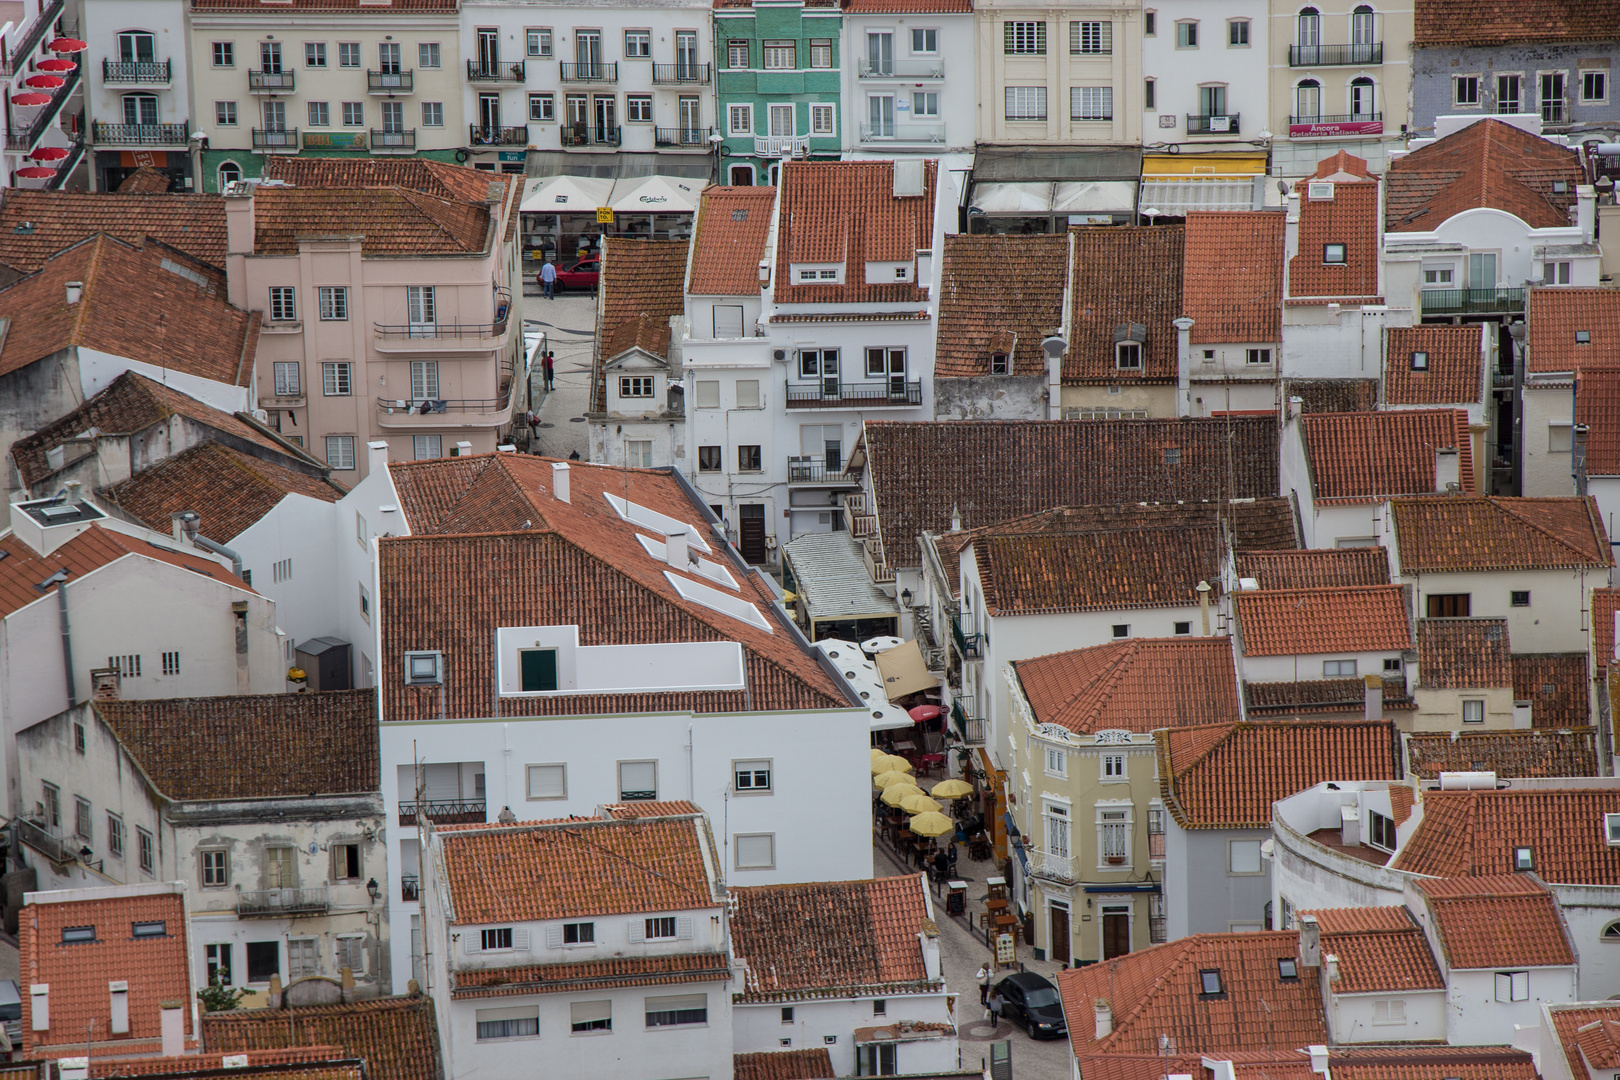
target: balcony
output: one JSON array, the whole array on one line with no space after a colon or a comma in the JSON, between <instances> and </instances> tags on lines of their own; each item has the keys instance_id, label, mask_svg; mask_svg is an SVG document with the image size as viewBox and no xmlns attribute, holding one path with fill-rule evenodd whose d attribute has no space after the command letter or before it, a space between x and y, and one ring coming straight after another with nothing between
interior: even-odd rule
<instances>
[{"instance_id":1,"label":"balcony","mask_svg":"<svg viewBox=\"0 0 1620 1080\"><path fill-rule=\"evenodd\" d=\"M19 841L43 855L52 862L60 865L70 863L76 860L77 847L32 821L25 818L17 818L14 822L16 836Z\"/></svg>"},{"instance_id":2,"label":"balcony","mask_svg":"<svg viewBox=\"0 0 1620 1080\"><path fill-rule=\"evenodd\" d=\"M795 135L791 136L776 136L754 137L754 153L759 156L770 157L801 156L808 154L809 146L809 135Z\"/></svg>"},{"instance_id":3,"label":"balcony","mask_svg":"<svg viewBox=\"0 0 1620 1080\"><path fill-rule=\"evenodd\" d=\"M495 322L462 324L416 323L399 325L374 323L374 330L377 336L385 340L454 340L498 338L506 332L508 320L504 317Z\"/></svg>"},{"instance_id":4,"label":"balcony","mask_svg":"<svg viewBox=\"0 0 1620 1080\"><path fill-rule=\"evenodd\" d=\"M103 59L103 83L110 85L132 85L165 86L171 82L171 64L170 60L156 61L118 61Z\"/></svg>"},{"instance_id":5,"label":"balcony","mask_svg":"<svg viewBox=\"0 0 1620 1080\"><path fill-rule=\"evenodd\" d=\"M921 381L908 381L897 377L886 382L856 383L827 379L812 383L788 383L786 387L786 401L788 408L836 408L850 406L891 406L902 407L921 405Z\"/></svg>"},{"instance_id":6,"label":"balcony","mask_svg":"<svg viewBox=\"0 0 1620 1080\"><path fill-rule=\"evenodd\" d=\"M252 134L254 150L269 153L279 152L286 153L298 153L300 146L297 128L273 129L254 128Z\"/></svg>"},{"instance_id":7,"label":"balcony","mask_svg":"<svg viewBox=\"0 0 1620 1080\"><path fill-rule=\"evenodd\" d=\"M565 83L612 84L617 82L617 63L578 63L560 62L561 81Z\"/></svg>"},{"instance_id":8,"label":"balcony","mask_svg":"<svg viewBox=\"0 0 1620 1080\"><path fill-rule=\"evenodd\" d=\"M945 125L941 123L927 124L908 124L860 125L860 141L865 142L912 144L943 145L945 141Z\"/></svg>"},{"instance_id":9,"label":"balcony","mask_svg":"<svg viewBox=\"0 0 1620 1080\"><path fill-rule=\"evenodd\" d=\"M561 145L565 147L590 147L594 146L619 147L622 137L622 130L619 126L608 127L585 124L578 124L571 127L565 127L560 130Z\"/></svg>"},{"instance_id":10,"label":"balcony","mask_svg":"<svg viewBox=\"0 0 1620 1080\"><path fill-rule=\"evenodd\" d=\"M1289 50L1289 66L1294 67L1314 67L1337 66L1374 65L1383 63L1383 47L1381 42L1371 43L1336 45L1290 45Z\"/></svg>"},{"instance_id":11,"label":"balcony","mask_svg":"<svg viewBox=\"0 0 1620 1080\"><path fill-rule=\"evenodd\" d=\"M1525 309L1526 290L1522 288L1470 288L1466 289L1432 290L1421 290L1421 314L1425 316L1522 313Z\"/></svg>"},{"instance_id":12,"label":"balcony","mask_svg":"<svg viewBox=\"0 0 1620 1080\"><path fill-rule=\"evenodd\" d=\"M290 70L276 72L260 71L249 71L249 92L256 94L268 94L292 92L295 88L295 72Z\"/></svg>"},{"instance_id":13,"label":"balcony","mask_svg":"<svg viewBox=\"0 0 1620 1080\"><path fill-rule=\"evenodd\" d=\"M401 897L404 902L417 902L420 898L420 891L419 878L414 875L402 875L401 882Z\"/></svg>"},{"instance_id":14,"label":"balcony","mask_svg":"<svg viewBox=\"0 0 1620 1080\"><path fill-rule=\"evenodd\" d=\"M787 460L787 475L789 485L837 486L858 486L858 480L847 475L843 466L837 462L829 463L825 455L804 455L800 456L789 456Z\"/></svg>"},{"instance_id":15,"label":"balcony","mask_svg":"<svg viewBox=\"0 0 1620 1080\"><path fill-rule=\"evenodd\" d=\"M1239 113L1222 115L1186 114L1187 131L1188 135L1209 134L1237 134L1239 130Z\"/></svg>"},{"instance_id":16,"label":"balcony","mask_svg":"<svg viewBox=\"0 0 1620 1080\"><path fill-rule=\"evenodd\" d=\"M514 146L527 147L529 142L527 126L491 126L469 125L469 146Z\"/></svg>"},{"instance_id":17,"label":"balcony","mask_svg":"<svg viewBox=\"0 0 1620 1080\"><path fill-rule=\"evenodd\" d=\"M45 5L36 19L15 36L8 36L4 42L3 62L0 62L0 75L11 76L23 69L44 36L62 13L65 5L65 0L54 0Z\"/></svg>"},{"instance_id":18,"label":"balcony","mask_svg":"<svg viewBox=\"0 0 1620 1080\"><path fill-rule=\"evenodd\" d=\"M408 94L413 92L414 72L409 70L391 72L367 70L369 94L392 96L398 94Z\"/></svg>"},{"instance_id":19,"label":"balcony","mask_svg":"<svg viewBox=\"0 0 1620 1080\"><path fill-rule=\"evenodd\" d=\"M397 131L370 129L370 148L373 152L410 154L416 151L416 129Z\"/></svg>"},{"instance_id":20,"label":"balcony","mask_svg":"<svg viewBox=\"0 0 1620 1080\"><path fill-rule=\"evenodd\" d=\"M969 745L982 745L985 741L983 718L968 716L959 699L953 701L951 709L952 723L961 739Z\"/></svg>"},{"instance_id":21,"label":"balcony","mask_svg":"<svg viewBox=\"0 0 1620 1080\"><path fill-rule=\"evenodd\" d=\"M894 62L875 64L863 59L858 65L857 74L860 79L899 79L907 81L924 80L942 80L946 74L943 61Z\"/></svg>"},{"instance_id":22,"label":"balcony","mask_svg":"<svg viewBox=\"0 0 1620 1080\"><path fill-rule=\"evenodd\" d=\"M151 124L115 124L96 121L93 125L93 142L97 145L150 146L175 146L184 147L188 144L189 131L188 122Z\"/></svg>"},{"instance_id":23,"label":"balcony","mask_svg":"<svg viewBox=\"0 0 1620 1080\"><path fill-rule=\"evenodd\" d=\"M1030 860L1029 873L1031 877L1062 883L1072 883L1078 880L1075 875L1072 858L1057 855L1031 848L1027 850Z\"/></svg>"},{"instance_id":24,"label":"balcony","mask_svg":"<svg viewBox=\"0 0 1620 1080\"><path fill-rule=\"evenodd\" d=\"M653 81L655 85L708 85L711 79L712 65L708 64L653 64Z\"/></svg>"},{"instance_id":25,"label":"balcony","mask_svg":"<svg viewBox=\"0 0 1620 1080\"><path fill-rule=\"evenodd\" d=\"M981 635L977 633L968 633L963 630L959 615L953 614L951 618L952 634L952 640L959 655L965 659L970 658L978 658L980 654L980 647Z\"/></svg>"},{"instance_id":26,"label":"balcony","mask_svg":"<svg viewBox=\"0 0 1620 1080\"><path fill-rule=\"evenodd\" d=\"M526 81L526 62L522 61L510 63L496 61L484 62L469 59L467 63L467 81L484 83L503 82L522 83Z\"/></svg>"},{"instance_id":27,"label":"balcony","mask_svg":"<svg viewBox=\"0 0 1620 1080\"><path fill-rule=\"evenodd\" d=\"M38 109L32 120L26 128L7 130L5 137L5 149L10 152L27 153L33 150L46 132L56 122L62 106L79 86L81 76L79 67L65 73L63 85L51 91L51 101L45 106Z\"/></svg>"},{"instance_id":28,"label":"balcony","mask_svg":"<svg viewBox=\"0 0 1620 1080\"><path fill-rule=\"evenodd\" d=\"M484 799L471 800L431 800L420 803L413 801L401 801L399 819L401 825L415 825L419 806L424 816L436 824L472 824L485 823L487 819L487 805Z\"/></svg>"},{"instance_id":29,"label":"balcony","mask_svg":"<svg viewBox=\"0 0 1620 1080\"><path fill-rule=\"evenodd\" d=\"M706 150L710 148L709 138L714 132L713 128L656 127L655 131L655 147Z\"/></svg>"},{"instance_id":30,"label":"balcony","mask_svg":"<svg viewBox=\"0 0 1620 1080\"><path fill-rule=\"evenodd\" d=\"M275 888L260 890L244 890L237 895L236 913L239 918L321 916L328 912L330 905L328 889L323 886L310 888Z\"/></svg>"}]
</instances>

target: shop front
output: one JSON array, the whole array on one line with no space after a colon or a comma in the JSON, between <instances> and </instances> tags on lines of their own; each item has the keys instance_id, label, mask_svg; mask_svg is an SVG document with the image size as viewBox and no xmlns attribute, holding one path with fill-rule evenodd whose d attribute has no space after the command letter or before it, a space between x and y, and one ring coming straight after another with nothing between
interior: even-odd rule
<instances>
[{"instance_id":1,"label":"shop front","mask_svg":"<svg viewBox=\"0 0 1620 1080\"><path fill-rule=\"evenodd\" d=\"M97 191L114 192L132 174L143 167L155 169L168 179L170 191L185 191L191 188L191 156L184 150L139 149L135 150L102 150L95 153Z\"/></svg>"}]
</instances>

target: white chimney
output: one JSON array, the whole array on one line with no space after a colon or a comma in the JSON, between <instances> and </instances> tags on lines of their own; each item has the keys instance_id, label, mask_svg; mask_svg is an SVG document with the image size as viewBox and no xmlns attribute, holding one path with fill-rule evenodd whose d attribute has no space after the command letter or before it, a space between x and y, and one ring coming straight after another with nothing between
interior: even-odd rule
<instances>
[{"instance_id":1,"label":"white chimney","mask_svg":"<svg viewBox=\"0 0 1620 1080\"><path fill-rule=\"evenodd\" d=\"M112 1034L129 1034L130 1029L129 1010L129 987L126 980L109 981L110 1009L110 1029Z\"/></svg>"},{"instance_id":2,"label":"white chimney","mask_svg":"<svg viewBox=\"0 0 1620 1080\"><path fill-rule=\"evenodd\" d=\"M569 465L565 462L554 462L552 466L553 474L553 495L559 502L570 503Z\"/></svg>"},{"instance_id":3,"label":"white chimney","mask_svg":"<svg viewBox=\"0 0 1620 1080\"><path fill-rule=\"evenodd\" d=\"M1328 1048L1324 1045L1312 1045L1307 1048L1309 1054L1312 1073L1325 1075L1328 1071Z\"/></svg>"},{"instance_id":4,"label":"white chimney","mask_svg":"<svg viewBox=\"0 0 1620 1080\"><path fill-rule=\"evenodd\" d=\"M926 980L937 981L942 978L941 955L938 928L931 923L927 923L919 935Z\"/></svg>"},{"instance_id":5,"label":"white chimney","mask_svg":"<svg viewBox=\"0 0 1620 1080\"><path fill-rule=\"evenodd\" d=\"M1336 984L1339 980L1339 958L1334 954L1327 954L1323 956L1324 970L1329 985Z\"/></svg>"},{"instance_id":6,"label":"white chimney","mask_svg":"<svg viewBox=\"0 0 1620 1080\"><path fill-rule=\"evenodd\" d=\"M1517 730L1527 730L1533 728L1533 702L1529 700L1515 700L1513 707L1513 728Z\"/></svg>"},{"instance_id":7,"label":"white chimney","mask_svg":"<svg viewBox=\"0 0 1620 1080\"><path fill-rule=\"evenodd\" d=\"M1047 420L1062 419L1061 387L1063 358L1067 348L1067 341L1057 333L1043 339L1042 346L1047 368L1047 381L1048 403Z\"/></svg>"},{"instance_id":8,"label":"white chimney","mask_svg":"<svg viewBox=\"0 0 1620 1080\"><path fill-rule=\"evenodd\" d=\"M1230 1060L1211 1058L1203 1055L1200 1060L1201 1065L1210 1071L1211 1080L1236 1080L1235 1064ZM1182 1074L1190 1077L1191 1074Z\"/></svg>"},{"instance_id":9,"label":"white chimney","mask_svg":"<svg viewBox=\"0 0 1620 1080\"><path fill-rule=\"evenodd\" d=\"M1359 805L1355 805L1341 806L1341 845L1352 849L1360 844L1359 834L1360 830Z\"/></svg>"},{"instance_id":10,"label":"white chimney","mask_svg":"<svg viewBox=\"0 0 1620 1080\"><path fill-rule=\"evenodd\" d=\"M1435 492L1442 493L1461 490L1460 465L1459 451L1455 448L1436 448L1435 453Z\"/></svg>"},{"instance_id":11,"label":"white chimney","mask_svg":"<svg viewBox=\"0 0 1620 1080\"><path fill-rule=\"evenodd\" d=\"M462 457L470 456L473 452L472 444L470 441L462 440L456 442L454 447L455 451L453 456Z\"/></svg>"},{"instance_id":12,"label":"white chimney","mask_svg":"<svg viewBox=\"0 0 1620 1080\"><path fill-rule=\"evenodd\" d=\"M368 456L368 472L373 473L386 470L389 461L389 447L386 441L379 440L367 442Z\"/></svg>"},{"instance_id":13,"label":"white chimney","mask_svg":"<svg viewBox=\"0 0 1620 1080\"><path fill-rule=\"evenodd\" d=\"M1172 321L1177 333L1178 383L1178 415L1184 417L1191 414L1190 387L1190 374L1191 354L1190 331L1196 322L1192 319L1184 316Z\"/></svg>"},{"instance_id":14,"label":"white chimney","mask_svg":"<svg viewBox=\"0 0 1620 1080\"><path fill-rule=\"evenodd\" d=\"M161 1017L161 1054L166 1057L176 1057L185 1053L185 1003L181 1001L166 1001L160 1003Z\"/></svg>"},{"instance_id":15,"label":"white chimney","mask_svg":"<svg viewBox=\"0 0 1620 1080\"><path fill-rule=\"evenodd\" d=\"M1299 916L1299 953L1300 967L1313 968L1320 966L1320 936L1318 920L1313 913Z\"/></svg>"},{"instance_id":16,"label":"white chimney","mask_svg":"<svg viewBox=\"0 0 1620 1080\"><path fill-rule=\"evenodd\" d=\"M66 302L69 305L75 305L81 300L83 291L83 283L79 281L70 281L65 284Z\"/></svg>"},{"instance_id":17,"label":"white chimney","mask_svg":"<svg viewBox=\"0 0 1620 1080\"><path fill-rule=\"evenodd\" d=\"M78 505L82 500L82 483L77 480L68 480L64 482L64 487L66 494L66 501L68 505Z\"/></svg>"},{"instance_id":18,"label":"white chimney","mask_svg":"<svg viewBox=\"0 0 1620 1080\"><path fill-rule=\"evenodd\" d=\"M673 568L684 571L689 569L688 552L688 535L683 531L666 534L665 542L666 550L666 562Z\"/></svg>"},{"instance_id":19,"label":"white chimney","mask_svg":"<svg viewBox=\"0 0 1620 1080\"><path fill-rule=\"evenodd\" d=\"M1369 721L1375 721L1382 720L1384 709L1383 704L1384 686L1382 678L1376 675L1371 674L1364 676L1364 718Z\"/></svg>"},{"instance_id":20,"label":"white chimney","mask_svg":"<svg viewBox=\"0 0 1620 1080\"><path fill-rule=\"evenodd\" d=\"M1285 225L1285 248L1284 259L1288 260L1299 254L1300 208L1300 196L1297 187L1287 194Z\"/></svg>"},{"instance_id":21,"label":"white chimney","mask_svg":"<svg viewBox=\"0 0 1620 1080\"><path fill-rule=\"evenodd\" d=\"M1110 1035L1113 1030L1113 1016L1111 1006L1108 999L1098 998L1094 1000L1095 1039L1100 1040Z\"/></svg>"}]
</instances>

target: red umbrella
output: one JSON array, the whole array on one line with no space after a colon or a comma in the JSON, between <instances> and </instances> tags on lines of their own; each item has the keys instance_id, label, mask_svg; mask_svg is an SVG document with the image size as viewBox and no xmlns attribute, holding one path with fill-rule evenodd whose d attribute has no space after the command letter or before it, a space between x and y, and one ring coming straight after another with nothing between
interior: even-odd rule
<instances>
[{"instance_id":1,"label":"red umbrella","mask_svg":"<svg viewBox=\"0 0 1620 1080\"><path fill-rule=\"evenodd\" d=\"M25 107L35 107L50 103L51 95L40 93L25 92L13 96L11 100L14 105Z\"/></svg>"},{"instance_id":2,"label":"red umbrella","mask_svg":"<svg viewBox=\"0 0 1620 1080\"><path fill-rule=\"evenodd\" d=\"M71 60L56 58L42 60L36 66L37 70L55 73L65 73L76 69L78 64Z\"/></svg>"},{"instance_id":3,"label":"red umbrella","mask_svg":"<svg viewBox=\"0 0 1620 1080\"><path fill-rule=\"evenodd\" d=\"M37 161L59 161L65 159L69 153L67 149L56 147L40 147L27 156Z\"/></svg>"},{"instance_id":4,"label":"red umbrella","mask_svg":"<svg viewBox=\"0 0 1620 1080\"><path fill-rule=\"evenodd\" d=\"M52 40L48 46L50 51L60 53L76 53L85 51L88 47L86 41L65 37Z\"/></svg>"},{"instance_id":5,"label":"red umbrella","mask_svg":"<svg viewBox=\"0 0 1620 1080\"><path fill-rule=\"evenodd\" d=\"M940 716L943 710L939 706L929 705L915 706L907 712L915 723L920 723L935 719Z\"/></svg>"},{"instance_id":6,"label":"red umbrella","mask_svg":"<svg viewBox=\"0 0 1620 1080\"><path fill-rule=\"evenodd\" d=\"M56 169L39 166L29 166L16 170L15 176L24 179L49 179L55 175Z\"/></svg>"},{"instance_id":7,"label":"red umbrella","mask_svg":"<svg viewBox=\"0 0 1620 1080\"><path fill-rule=\"evenodd\" d=\"M58 75L41 73L33 75L23 81L26 86L42 90L53 90L61 87L65 83L65 79Z\"/></svg>"}]
</instances>

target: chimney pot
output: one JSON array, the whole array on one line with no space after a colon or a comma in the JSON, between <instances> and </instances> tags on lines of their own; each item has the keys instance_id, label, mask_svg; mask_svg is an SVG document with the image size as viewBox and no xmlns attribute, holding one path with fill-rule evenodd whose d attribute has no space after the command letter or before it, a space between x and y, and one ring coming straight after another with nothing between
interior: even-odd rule
<instances>
[{"instance_id":1,"label":"chimney pot","mask_svg":"<svg viewBox=\"0 0 1620 1080\"><path fill-rule=\"evenodd\" d=\"M1438 494L1461 491L1460 460L1458 449L1453 447L1435 449L1435 489Z\"/></svg>"},{"instance_id":2,"label":"chimney pot","mask_svg":"<svg viewBox=\"0 0 1620 1080\"><path fill-rule=\"evenodd\" d=\"M72 505L78 505L82 500L82 485L80 481L76 480L68 480L64 482L67 504Z\"/></svg>"},{"instance_id":3,"label":"chimney pot","mask_svg":"<svg viewBox=\"0 0 1620 1080\"><path fill-rule=\"evenodd\" d=\"M1384 685L1382 679L1378 675L1369 674L1364 677L1364 718L1369 721L1383 720L1383 699Z\"/></svg>"},{"instance_id":4,"label":"chimney pot","mask_svg":"<svg viewBox=\"0 0 1620 1080\"><path fill-rule=\"evenodd\" d=\"M553 495L559 502L570 503L570 466L565 462L554 462L552 466L553 474Z\"/></svg>"},{"instance_id":5,"label":"chimney pot","mask_svg":"<svg viewBox=\"0 0 1620 1080\"><path fill-rule=\"evenodd\" d=\"M1329 984L1336 984L1339 980L1339 958L1334 954L1326 954L1323 958L1324 970Z\"/></svg>"},{"instance_id":6,"label":"chimney pot","mask_svg":"<svg viewBox=\"0 0 1620 1080\"><path fill-rule=\"evenodd\" d=\"M1300 915L1299 946L1301 967L1314 968L1320 966L1320 937L1319 926L1316 915Z\"/></svg>"},{"instance_id":7,"label":"chimney pot","mask_svg":"<svg viewBox=\"0 0 1620 1080\"><path fill-rule=\"evenodd\" d=\"M666 562L673 568L684 571L689 569L688 554L688 535L684 532L673 532L666 535Z\"/></svg>"},{"instance_id":8,"label":"chimney pot","mask_svg":"<svg viewBox=\"0 0 1620 1080\"><path fill-rule=\"evenodd\" d=\"M389 449L387 441L378 441L367 442L368 456L368 470L374 473L386 469L389 461Z\"/></svg>"},{"instance_id":9,"label":"chimney pot","mask_svg":"<svg viewBox=\"0 0 1620 1080\"><path fill-rule=\"evenodd\" d=\"M71 281L66 283L65 290L67 304L72 305L79 303L82 297L83 287L83 283L79 281Z\"/></svg>"},{"instance_id":10,"label":"chimney pot","mask_svg":"<svg viewBox=\"0 0 1620 1080\"><path fill-rule=\"evenodd\" d=\"M1105 1038L1111 1034L1113 1029L1113 1018L1110 1002L1103 998L1096 998L1094 1002L1095 1038L1099 1040Z\"/></svg>"},{"instance_id":11,"label":"chimney pot","mask_svg":"<svg viewBox=\"0 0 1620 1080\"><path fill-rule=\"evenodd\" d=\"M1324 1045L1310 1045L1308 1049L1312 1072L1325 1075L1328 1070L1328 1048Z\"/></svg>"}]
</instances>

